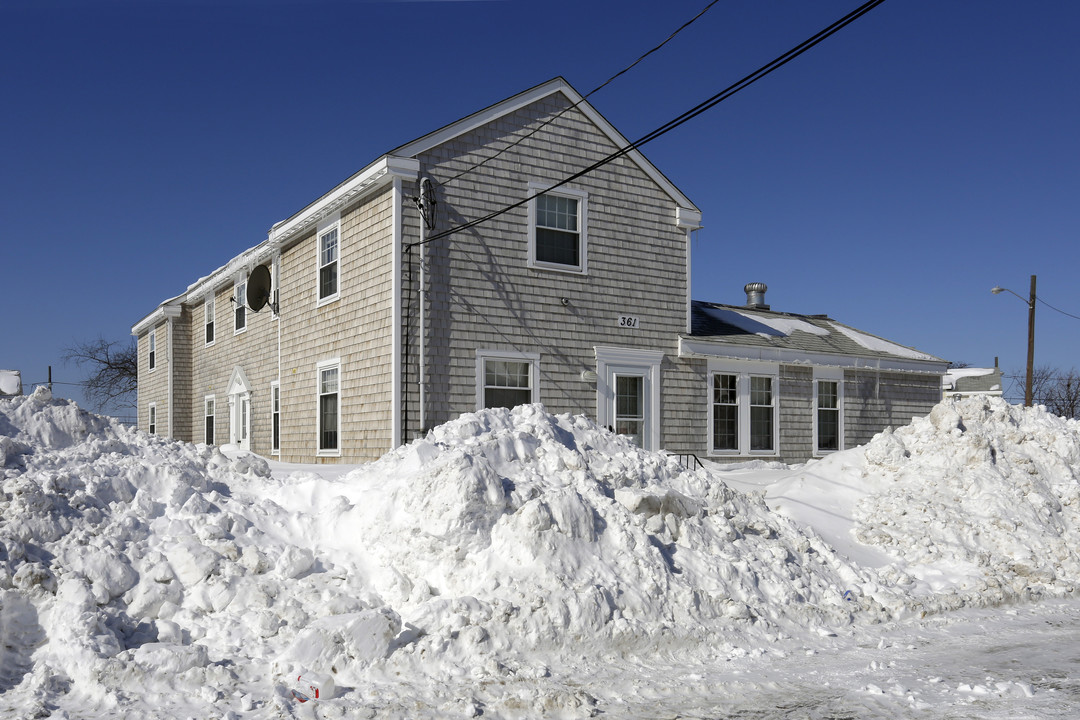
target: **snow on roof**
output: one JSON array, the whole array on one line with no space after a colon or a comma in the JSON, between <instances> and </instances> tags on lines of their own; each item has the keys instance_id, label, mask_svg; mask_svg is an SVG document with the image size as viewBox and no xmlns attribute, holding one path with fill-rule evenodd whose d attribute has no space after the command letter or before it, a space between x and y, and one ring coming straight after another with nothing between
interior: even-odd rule
<instances>
[{"instance_id":1,"label":"snow on roof","mask_svg":"<svg viewBox=\"0 0 1080 720\"><path fill-rule=\"evenodd\" d=\"M765 337L784 337L792 335L795 331L799 331L821 336L830 334L827 329L814 325L798 317L790 316L756 314L752 315L735 309L712 306L705 306L703 312L715 319L738 328L746 332L752 333Z\"/></svg>"},{"instance_id":2,"label":"snow on roof","mask_svg":"<svg viewBox=\"0 0 1080 720\"><path fill-rule=\"evenodd\" d=\"M863 333L833 321L831 325L837 330L859 345L869 350L891 354L912 359L933 361L939 359L933 356L902 345L897 344L881 338Z\"/></svg>"}]
</instances>

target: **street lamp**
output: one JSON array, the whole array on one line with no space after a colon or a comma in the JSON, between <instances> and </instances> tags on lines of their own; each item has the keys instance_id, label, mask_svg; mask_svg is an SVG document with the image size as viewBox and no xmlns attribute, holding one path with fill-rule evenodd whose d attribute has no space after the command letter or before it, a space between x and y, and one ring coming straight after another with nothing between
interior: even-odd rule
<instances>
[{"instance_id":1,"label":"street lamp","mask_svg":"<svg viewBox=\"0 0 1080 720\"><path fill-rule=\"evenodd\" d=\"M1036 275L1030 275L1030 299L1026 300L1012 290L998 286L992 288L991 292L996 295L1005 292L1010 293L1022 300L1028 305L1028 340L1025 398L1025 407L1032 407L1034 350L1035 314L1036 292Z\"/></svg>"}]
</instances>

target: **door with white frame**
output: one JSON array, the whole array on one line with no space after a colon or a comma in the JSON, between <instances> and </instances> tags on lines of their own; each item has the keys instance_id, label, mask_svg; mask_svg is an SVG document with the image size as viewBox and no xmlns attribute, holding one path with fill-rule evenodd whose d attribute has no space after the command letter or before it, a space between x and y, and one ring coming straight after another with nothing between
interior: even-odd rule
<instances>
[{"instance_id":1,"label":"door with white frame","mask_svg":"<svg viewBox=\"0 0 1080 720\"><path fill-rule=\"evenodd\" d=\"M227 388L229 407L230 430L229 435L229 442L245 450L250 450L251 408L251 389L242 367L236 366L233 371Z\"/></svg>"},{"instance_id":2,"label":"door with white frame","mask_svg":"<svg viewBox=\"0 0 1080 720\"><path fill-rule=\"evenodd\" d=\"M660 368L663 356L662 352L610 347L597 347L597 417L599 424L630 439L638 446L650 450L658 450L660 443Z\"/></svg>"}]
</instances>

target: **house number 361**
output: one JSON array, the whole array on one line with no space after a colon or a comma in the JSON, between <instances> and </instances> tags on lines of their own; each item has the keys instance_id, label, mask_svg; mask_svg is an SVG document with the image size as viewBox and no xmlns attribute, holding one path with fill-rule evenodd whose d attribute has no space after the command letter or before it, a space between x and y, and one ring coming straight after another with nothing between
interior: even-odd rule
<instances>
[{"instance_id":1,"label":"house number 361","mask_svg":"<svg viewBox=\"0 0 1080 720\"><path fill-rule=\"evenodd\" d=\"M624 328L633 329L637 329L639 325L639 321L637 317L631 316L619 316L619 326Z\"/></svg>"}]
</instances>

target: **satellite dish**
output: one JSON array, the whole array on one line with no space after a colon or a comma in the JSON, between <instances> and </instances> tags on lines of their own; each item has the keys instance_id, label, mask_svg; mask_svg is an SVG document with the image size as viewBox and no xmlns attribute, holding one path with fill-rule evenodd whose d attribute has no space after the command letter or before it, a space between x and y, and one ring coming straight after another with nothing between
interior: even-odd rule
<instances>
[{"instance_id":1,"label":"satellite dish","mask_svg":"<svg viewBox=\"0 0 1080 720\"><path fill-rule=\"evenodd\" d=\"M429 178L423 177L420 183L420 209L425 223L428 230L434 230L437 220L436 214L437 210L436 206L437 204L433 184Z\"/></svg>"},{"instance_id":2,"label":"satellite dish","mask_svg":"<svg viewBox=\"0 0 1080 720\"><path fill-rule=\"evenodd\" d=\"M259 312L270 300L270 292L272 284L271 273L266 265L258 265L252 271L247 278L246 299L247 306L254 312ZM270 308L276 310L272 303Z\"/></svg>"}]
</instances>

